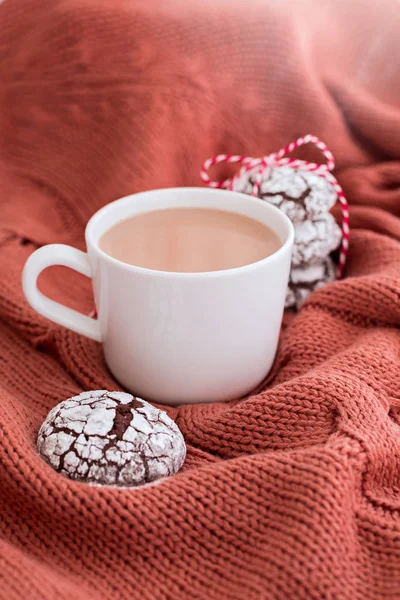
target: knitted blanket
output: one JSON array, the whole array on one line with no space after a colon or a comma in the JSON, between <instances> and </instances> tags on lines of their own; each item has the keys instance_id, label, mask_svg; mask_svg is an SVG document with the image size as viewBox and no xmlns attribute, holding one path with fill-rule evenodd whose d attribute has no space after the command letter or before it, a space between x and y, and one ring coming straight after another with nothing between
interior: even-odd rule
<instances>
[{"instance_id":1,"label":"knitted blanket","mask_svg":"<svg viewBox=\"0 0 400 600\"><path fill-rule=\"evenodd\" d=\"M400 597L400 79L399 66L400 4L395 0L302 0L297 2L265 0L147 0L3 0L0 8L0 600L240 600L279 599L394 600ZM103 204L135 191L174 185L200 185L199 167L207 157L223 151L256 156L270 153L308 132L326 141L338 161L337 176L350 202L352 234L346 277L313 294L296 316L286 317L276 364L266 381L247 398L229 403L166 408L185 436L189 454L182 472L157 484L129 490L94 487L62 478L38 457L35 446L38 429L49 410L60 401L88 389L121 389L105 368L101 346L47 321L29 308L21 293L20 272L29 254L42 243L61 242L84 248L84 225ZM88 314L93 308L90 281L66 269L53 267L43 274L39 286L48 295ZM320 160L308 147L299 157Z\"/></svg>"}]
</instances>

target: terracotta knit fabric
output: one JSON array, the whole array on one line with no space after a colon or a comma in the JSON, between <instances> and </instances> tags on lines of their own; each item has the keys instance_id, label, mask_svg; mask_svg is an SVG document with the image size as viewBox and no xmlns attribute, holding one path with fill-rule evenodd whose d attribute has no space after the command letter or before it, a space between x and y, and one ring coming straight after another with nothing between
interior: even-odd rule
<instances>
[{"instance_id":1,"label":"terracotta knit fabric","mask_svg":"<svg viewBox=\"0 0 400 600\"><path fill-rule=\"evenodd\" d=\"M0 8L0 600L158 600L217 599L391 600L400 598L400 82L399 64L400 6L396 0L337 0L289 2L268 0L147 0L4 0ZM171 185L200 185L199 168L206 157L222 151L261 156L308 132L325 140L337 159L337 175L351 203L352 237L346 278L314 294L295 318L287 317L276 365L266 382L247 399L224 404L189 406L167 409L185 435L189 453L182 472L158 484L128 491L87 486L62 478L38 457L35 446L38 429L51 406L86 389L120 389L105 368L101 346L46 321L29 308L21 293L20 272L29 254L42 243L63 242L83 248L84 225L93 212L109 201L135 191ZM42 275L41 287L48 295L86 313L92 309L90 282L66 269L54 268ZM310 149L298 156L319 159Z\"/></svg>"}]
</instances>

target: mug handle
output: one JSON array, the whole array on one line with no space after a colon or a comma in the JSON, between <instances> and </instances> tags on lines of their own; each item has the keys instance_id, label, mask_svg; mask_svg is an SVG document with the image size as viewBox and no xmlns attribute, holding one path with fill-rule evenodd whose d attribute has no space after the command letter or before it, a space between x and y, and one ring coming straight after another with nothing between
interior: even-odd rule
<instances>
[{"instance_id":1,"label":"mug handle","mask_svg":"<svg viewBox=\"0 0 400 600\"><path fill-rule=\"evenodd\" d=\"M44 269L50 266L66 266L90 278L92 277L92 270L86 253L75 248L61 244L50 244L37 249L28 259L24 267L22 275L22 283L23 291L28 302L35 311L52 321L98 342L102 341L100 326L98 321L52 300L40 292L37 286L37 278Z\"/></svg>"}]
</instances>

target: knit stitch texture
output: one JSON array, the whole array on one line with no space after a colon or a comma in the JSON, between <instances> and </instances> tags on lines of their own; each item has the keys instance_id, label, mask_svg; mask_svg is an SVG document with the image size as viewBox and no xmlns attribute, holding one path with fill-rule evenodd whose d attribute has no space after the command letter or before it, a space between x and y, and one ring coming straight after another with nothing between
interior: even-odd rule
<instances>
[{"instance_id":1,"label":"knit stitch texture","mask_svg":"<svg viewBox=\"0 0 400 600\"><path fill-rule=\"evenodd\" d=\"M400 598L400 82L398 55L400 11L396 0L303 0L299 1L185 0L4 0L0 10L0 599L9 600L394 600ZM101 346L47 321L28 307L21 290L21 270L29 254L42 243L61 242L84 248L84 225L103 204L135 191L175 185L200 185L199 169L206 158L225 151L260 157L309 132L324 140L337 158L337 176L351 205L352 234L346 277L314 293L295 317L286 316L277 361L267 380L247 398L229 403L166 408L185 436L188 452L183 471L156 484L132 490L93 487L61 477L39 458L35 448L38 429L52 406L87 389L121 390L105 367ZM51 268L41 276L40 288L52 297L88 314L93 309L90 281L64 268ZM298 156L311 161L320 157L307 148Z\"/></svg>"}]
</instances>

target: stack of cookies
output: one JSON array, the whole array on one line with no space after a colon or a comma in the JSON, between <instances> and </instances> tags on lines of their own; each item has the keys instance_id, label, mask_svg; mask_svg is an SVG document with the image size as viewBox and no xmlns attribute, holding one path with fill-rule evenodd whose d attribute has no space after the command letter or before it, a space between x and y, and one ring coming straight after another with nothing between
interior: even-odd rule
<instances>
[{"instance_id":1,"label":"stack of cookies","mask_svg":"<svg viewBox=\"0 0 400 600\"><path fill-rule=\"evenodd\" d=\"M286 166L266 167L263 174L258 196L282 210L292 221L295 231L295 240L290 278L286 298L286 307L298 309L310 294L335 278L335 267L330 254L340 246L342 233L329 211L337 201L337 193L331 183L319 175L304 169ZM245 173L234 181L233 190L244 193L252 194L259 167Z\"/></svg>"}]
</instances>

